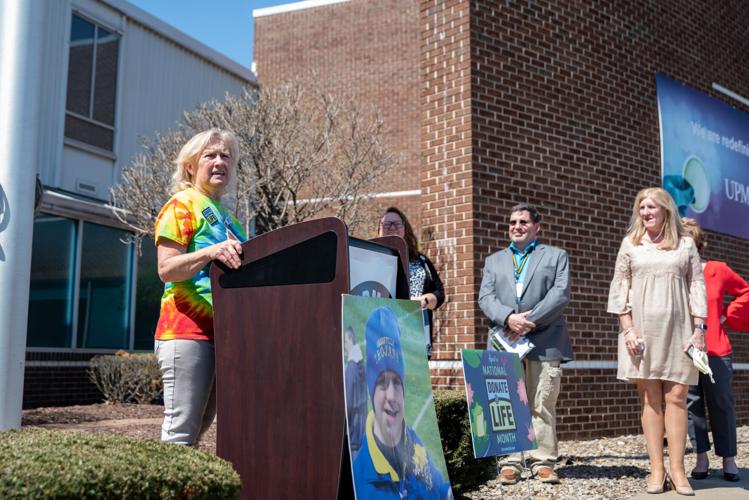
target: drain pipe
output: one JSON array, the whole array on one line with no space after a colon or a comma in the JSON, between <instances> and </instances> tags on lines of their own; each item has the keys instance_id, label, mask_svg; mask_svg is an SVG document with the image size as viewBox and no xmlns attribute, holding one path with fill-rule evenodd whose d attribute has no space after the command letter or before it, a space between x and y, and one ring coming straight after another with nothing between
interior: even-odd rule
<instances>
[{"instance_id":1,"label":"drain pipe","mask_svg":"<svg viewBox=\"0 0 749 500\"><path fill-rule=\"evenodd\" d=\"M35 184L35 177L38 170L39 131L41 122L41 94L45 7L50 0L0 0L0 111L0 215L0 329L0 430L20 429L22 405L32 245Z\"/></svg>"}]
</instances>

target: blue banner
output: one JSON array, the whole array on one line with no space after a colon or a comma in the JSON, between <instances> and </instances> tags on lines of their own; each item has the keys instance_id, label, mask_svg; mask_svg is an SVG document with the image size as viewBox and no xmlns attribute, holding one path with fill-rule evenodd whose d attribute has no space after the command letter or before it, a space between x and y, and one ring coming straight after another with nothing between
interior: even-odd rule
<instances>
[{"instance_id":1,"label":"blue banner","mask_svg":"<svg viewBox=\"0 0 749 500\"><path fill-rule=\"evenodd\" d=\"M537 440L531 422L530 412L521 363L518 354L494 351L461 349L466 393L474 456L478 458L503 455L537 448Z\"/></svg>"},{"instance_id":2,"label":"blue banner","mask_svg":"<svg viewBox=\"0 0 749 500\"><path fill-rule=\"evenodd\" d=\"M657 92L661 139L662 186L673 196L681 215L695 218L703 228L743 238L749 240L749 139L749 115L687 85L656 73Z\"/></svg>"}]
</instances>

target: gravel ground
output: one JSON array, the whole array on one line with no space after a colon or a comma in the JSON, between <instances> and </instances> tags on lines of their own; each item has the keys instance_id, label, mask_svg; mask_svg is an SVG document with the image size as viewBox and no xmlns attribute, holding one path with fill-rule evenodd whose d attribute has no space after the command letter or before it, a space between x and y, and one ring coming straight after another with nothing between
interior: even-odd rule
<instances>
[{"instance_id":1,"label":"gravel ground","mask_svg":"<svg viewBox=\"0 0 749 500\"><path fill-rule=\"evenodd\" d=\"M560 453L563 457L556 469L562 484L554 485L544 484L537 480L523 480L515 485L501 487L505 498L527 498L529 483L532 499L576 499L595 500L626 499L644 492L646 479L649 472L648 459L644 439L641 435L632 435L612 438L603 438L585 441L570 441L560 442ZM739 451L736 461L740 469L749 467L749 456L746 452L749 441L749 425L737 428L737 436ZM491 480L478 489L465 494L468 499L492 499L501 497L499 481ZM687 473L694 467L696 456L688 445L685 466ZM722 465L720 457L716 457L711 451L709 455L711 469L719 470Z\"/></svg>"},{"instance_id":2,"label":"gravel ground","mask_svg":"<svg viewBox=\"0 0 749 500\"><path fill-rule=\"evenodd\" d=\"M581 441L565 441L560 443L560 452L563 457L556 468L562 483L558 485L546 485L534 479L521 481L516 485L500 487L498 481L492 479L476 490L464 493L466 499L527 498L529 485L533 499L574 499L597 500L626 499L643 492L648 471L648 463L644 440L640 435ZM156 405L114 405L101 404L55 408L42 408L23 411L22 425L127 435L135 437L158 439L160 434L160 419L163 407ZM740 469L749 467L749 456L746 452L749 441L749 425L737 428L737 434L740 453L736 461ZM199 449L215 454L216 442L216 428L215 422L200 442ZM688 447L685 462L687 473L694 467L695 456ZM710 453L711 468L721 467L720 458Z\"/></svg>"}]
</instances>

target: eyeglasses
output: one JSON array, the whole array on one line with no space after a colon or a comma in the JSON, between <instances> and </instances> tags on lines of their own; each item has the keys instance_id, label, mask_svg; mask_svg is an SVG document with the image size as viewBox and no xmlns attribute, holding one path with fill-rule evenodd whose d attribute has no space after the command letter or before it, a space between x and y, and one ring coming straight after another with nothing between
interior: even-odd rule
<instances>
[{"instance_id":1,"label":"eyeglasses","mask_svg":"<svg viewBox=\"0 0 749 500\"><path fill-rule=\"evenodd\" d=\"M520 219L522 220L510 221L509 222L509 226L512 227L517 225L522 226L526 226L532 223L531 221Z\"/></svg>"},{"instance_id":2,"label":"eyeglasses","mask_svg":"<svg viewBox=\"0 0 749 500\"><path fill-rule=\"evenodd\" d=\"M403 222L381 222L380 225L383 229L387 229L388 230L393 229L397 229L403 226Z\"/></svg>"}]
</instances>

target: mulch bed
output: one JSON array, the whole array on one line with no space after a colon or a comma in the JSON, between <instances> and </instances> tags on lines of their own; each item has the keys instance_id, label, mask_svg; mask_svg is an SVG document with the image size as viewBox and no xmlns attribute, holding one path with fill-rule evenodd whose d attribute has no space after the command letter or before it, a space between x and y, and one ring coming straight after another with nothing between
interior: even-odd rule
<instances>
[{"instance_id":1,"label":"mulch bed","mask_svg":"<svg viewBox=\"0 0 749 500\"><path fill-rule=\"evenodd\" d=\"M148 418L154 418L162 416L163 406L159 405L115 404L94 404L88 405L57 407L49 407L24 410L22 416L22 426L31 426L51 424L76 424L86 422L94 422L106 420L114 420Z\"/></svg>"},{"instance_id":2,"label":"mulch bed","mask_svg":"<svg viewBox=\"0 0 749 500\"><path fill-rule=\"evenodd\" d=\"M159 405L135 404L94 404L77 406L59 407L48 407L24 410L22 416L22 427L35 426L67 430L124 435L132 437L151 439L160 439L160 429L163 412L163 406ZM200 450L215 454L216 446L216 426L215 421L209 430L205 433L198 446Z\"/></svg>"}]
</instances>

